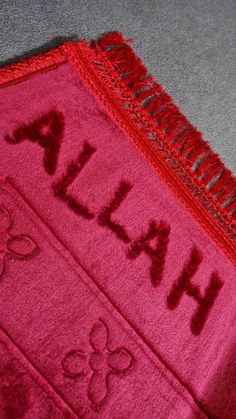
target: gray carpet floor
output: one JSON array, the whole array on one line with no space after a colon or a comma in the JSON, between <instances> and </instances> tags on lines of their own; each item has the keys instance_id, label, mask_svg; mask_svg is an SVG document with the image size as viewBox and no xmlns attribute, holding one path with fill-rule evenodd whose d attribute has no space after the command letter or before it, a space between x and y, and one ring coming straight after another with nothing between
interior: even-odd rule
<instances>
[{"instance_id":1,"label":"gray carpet floor","mask_svg":"<svg viewBox=\"0 0 236 419\"><path fill-rule=\"evenodd\" d=\"M236 26L236 0L230 0L121 0L79 1L71 0L27 0L0 0L0 66L16 61L19 57L31 55L55 46L67 39L95 38L104 32L115 30L122 31L126 37L135 39L133 46L150 70L163 85L193 124L204 133L204 137L220 155L225 164L236 174L236 146L235 142L236 134Z\"/></svg>"}]
</instances>

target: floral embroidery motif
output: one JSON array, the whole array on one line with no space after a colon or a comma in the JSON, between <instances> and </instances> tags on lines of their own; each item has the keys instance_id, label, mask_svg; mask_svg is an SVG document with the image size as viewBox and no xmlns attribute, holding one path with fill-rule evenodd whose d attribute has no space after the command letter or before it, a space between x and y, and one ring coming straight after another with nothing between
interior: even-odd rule
<instances>
[{"instance_id":1,"label":"floral embroidery motif","mask_svg":"<svg viewBox=\"0 0 236 419\"><path fill-rule=\"evenodd\" d=\"M0 279L4 272L6 262L11 259L15 259L20 260L30 257L34 256L37 252L38 248L35 242L28 236L23 234L17 235L13 235L10 231L12 224L8 210L2 205L0 205Z\"/></svg>"},{"instance_id":2,"label":"floral embroidery motif","mask_svg":"<svg viewBox=\"0 0 236 419\"><path fill-rule=\"evenodd\" d=\"M94 410L98 410L106 402L111 382L109 379L111 375L122 376L132 368L134 363L134 359L131 353L125 348L119 347L114 350L109 349L109 332L105 323L100 318L92 327L89 336L90 345L92 350L88 354L80 350L71 350L65 355L61 363L64 375L70 378L79 379L89 374L89 382L87 390L87 396Z\"/></svg>"}]
</instances>

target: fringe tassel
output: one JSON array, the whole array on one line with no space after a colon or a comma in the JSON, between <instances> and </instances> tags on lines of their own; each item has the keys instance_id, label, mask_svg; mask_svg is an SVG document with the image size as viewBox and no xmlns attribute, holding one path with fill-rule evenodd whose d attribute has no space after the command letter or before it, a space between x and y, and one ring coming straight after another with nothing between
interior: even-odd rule
<instances>
[{"instance_id":1,"label":"fringe tassel","mask_svg":"<svg viewBox=\"0 0 236 419\"><path fill-rule=\"evenodd\" d=\"M155 122L161 132L163 138L168 142L170 146L184 158L186 165L191 168L195 175L205 184L227 213L234 219L236 219L236 200L234 196L236 188L236 179L228 169L226 169L217 154L213 152L208 143L202 138L202 134L195 128L191 124L174 103L172 99L164 90L162 86L155 81L154 77L148 74L148 71L140 59L131 48L129 44L132 40L126 40L120 32L113 32L102 36L98 42L93 41L92 46L94 49L98 48L105 53L114 66L117 73L127 85L141 105ZM229 200L230 204L226 205ZM208 185L212 183L212 187Z\"/></svg>"}]
</instances>

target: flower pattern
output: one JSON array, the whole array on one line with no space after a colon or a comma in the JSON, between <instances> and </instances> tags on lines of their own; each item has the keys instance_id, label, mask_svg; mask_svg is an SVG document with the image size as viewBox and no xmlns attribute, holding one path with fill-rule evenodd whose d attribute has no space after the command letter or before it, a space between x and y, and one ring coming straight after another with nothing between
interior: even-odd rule
<instances>
[{"instance_id":1,"label":"flower pattern","mask_svg":"<svg viewBox=\"0 0 236 419\"><path fill-rule=\"evenodd\" d=\"M14 259L21 260L26 258L31 257L37 253L38 248L35 242L28 236L23 234L17 235L13 235L10 231L12 226L12 222L8 210L2 205L0 205L0 279L4 272L5 267L7 260Z\"/></svg>"},{"instance_id":2,"label":"flower pattern","mask_svg":"<svg viewBox=\"0 0 236 419\"><path fill-rule=\"evenodd\" d=\"M70 378L79 379L89 374L89 381L87 391L87 396L94 410L98 410L104 404L107 399L110 383L109 379L111 375L121 376L132 368L134 363L134 359L131 353L125 348L119 347L114 350L109 349L109 332L107 327L103 320L99 319L92 327L89 336L89 342L92 350L88 353L80 350L71 350L65 355L62 361L62 368L65 375Z\"/></svg>"}]
</instances>

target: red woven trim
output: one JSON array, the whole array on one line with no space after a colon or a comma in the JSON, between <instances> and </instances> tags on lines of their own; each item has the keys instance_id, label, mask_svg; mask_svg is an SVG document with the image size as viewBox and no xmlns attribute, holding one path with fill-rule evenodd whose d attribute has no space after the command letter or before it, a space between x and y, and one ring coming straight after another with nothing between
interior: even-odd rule
<instances>
[{"instance_id":1,"label":"red woven trim","mask_svg":"<svg viewBox=\"0 0 236 419\"><path fill-rule=\"evenodd\" d=\"M168 145L180 155L184 164L194 172L201 181L208 189L222 206L225 214L229 214L236 221L236 179L229 170L225 168L218 155L214 153L209 145L202 137L201 133L195 128L191 124L174 103L172 98L166 93L162 86L155 81L154 77L149 75L147 69L128 44L122 34L115 32L103 36L99 42L93 41L93 48L106 53L106 57L113 63L116 72L124 82L132 94L131 101L135 98L141 106L143 111L156 125L156 131Z\"/></svg>"},{"instance_id":2,"label":"red woven trim","mask_svg":"<svg viewBox=\"0 0 236 419\"><path fill-rule=\"evenodd\" d=\"M66 57L62 53L60 48L57 48L44 53L43 53L20 62L6 67L0 68L0 88L4 87L8 85L17 83L26 79L34 74L43 72L51 69L56 67L66 61Z\"/></svg>"},{"instance_id":3,"label":"red woven trim","mask_svg":"<svg viewBox=\"0 0 236 419\"><path fill-rule=\"evenodd\" d=\"M222 250L229 259L236 265L236 226L232 214L228 213L217 197L213 195L212 190L207 187L203 180L194 169L194 164L200 164L197 160L190 166L184 154L179 151L172 142L167 140L158 126L138 100L136 96L123 78L126 73L117 72L116 65L111 61L108 53L101 50L98 44L94 43L92 48L85 40L79 43L66 43L62 47L69 60L80 76L106 108L112 117L132 141L162 178L199 223ZM223 169L227 174L225 178L227 187L228 172L221 162ZM140 84L148 88L147 82L143 79ZM205 144L205 148L213 153L207 143L201 140ZM132 60L127 60L133 70ZM192 151L196 151L198 143L196 139L196 146ZM125 62L124 56L119 62ZM210 160L209 170L213 164ZM114 34L110 34L111 41ZM230 188L227 196L232 192ZM230 201L231 209L233 203ZM172 115L174 119L174 110Z\"/></svg>"},{"instance_id":4,"label":"red woven trim","mask_svg":"<svg viewBox=\"0 0 236 419\"><path fill-rule=\"evenodd\" d=\"M36 73L49 70L66 61L70 62L82 78L106 108L112 117L119 125L184 205L210 236L224 252L227 257L236 265L236 180L196 129L190 123L177 107L159 84L149 75L144 65L120 33L111 33L102 37L99 42L93 42L91 47L86 40L79 42L68 42L58 48L8 67L0 69L0 87L19 82Z\"/></svg>"},{"instance_id":5,"label":"red woven trim","mask_svg":"<svg viewBox=\"0 0 236 419\"><path fill-rule=\"evenodd\" d=\"M106 52L102 51L96 43L92 49L87 42L76 43L68 43L62 46L70 61L82 78L107 109L118 124L142 153L194 217L234 264L236 264L236 257L234 241L236 237L235 223L232 216L228 214L212 192L189 166L181 153L177 152L164 138L155 122L149 117L132 92L117 72L113 64L109 59Z\"/></svg>"}]
</instances>

